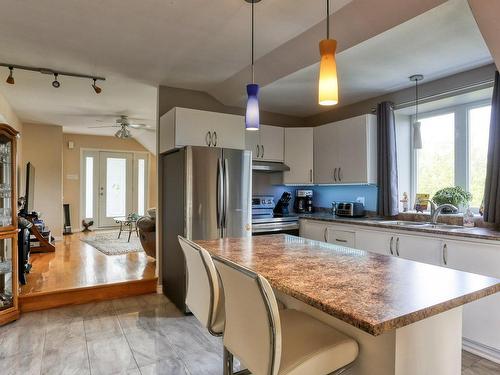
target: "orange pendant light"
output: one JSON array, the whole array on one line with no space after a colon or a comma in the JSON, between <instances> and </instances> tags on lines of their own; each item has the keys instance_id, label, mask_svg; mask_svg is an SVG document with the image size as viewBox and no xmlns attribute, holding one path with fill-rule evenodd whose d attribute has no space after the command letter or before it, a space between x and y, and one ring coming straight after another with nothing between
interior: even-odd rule
<instances>
[{"instance_id":1,"label":"orange pendant light","mask_svg":"<svg viewBox=\"0 0 500 375\"><path fill-rule=\"evenodd\" d=\"M321 56L320 67L319 81L318 100L320 105L327 106L335 105L339 102L338 93L338 81L336 60L335 56L337 45L337 41L329 38L329 31L330 27L329 22L329 0L327 0L327 39L322 40L319 44L320 52Z\"/></svg>"}]
</instances>

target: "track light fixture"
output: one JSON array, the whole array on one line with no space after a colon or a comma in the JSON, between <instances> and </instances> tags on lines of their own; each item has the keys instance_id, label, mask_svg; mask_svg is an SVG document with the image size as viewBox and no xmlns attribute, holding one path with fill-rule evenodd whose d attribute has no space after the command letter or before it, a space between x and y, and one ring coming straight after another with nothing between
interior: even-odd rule
<instances>
[{"instance_id":1,"label":"track light fixture","mask_svg":"<svg viewBox=\"0 0 500 375\"><path fill-rule=\"evenodd\" d=\"M54 81L52 81L52 85L55 89L61 87L61 83L58 79L59 76L67 76L71 77L89 79L93 80L93 84L91 85L96 94L100 94L102 92L102 88L97 85L97 80L103 81L107 80L103 77L97 76L92 76L83 74L68 72L55 71L51 69L25 66L21 65L2 63L0 61L0 67L7 67L10 72L8 78L6 79L6 83L14 85L15 81L13 75L13 70L16 69L38 72L42 74L54 75Z\"/></svg>"},{"instance_id":2,"label":"track light fixture","mask_svg":"<svg viewBox=\"0 0 500 375\"><path fill-rule=\"evenodd\" d=\"M59 88L61 85L59 81L58 80L58 73L54 73L54 81L52 82L52 86L55 88Z\"/></svg>"},{"instance_id":3,"label":"track light fixture","mask_svg":"<svg viewBox=\"0 0 500 375\"><path fill-rule=\"evenodd\" d=\"M6 81L6 83L13 85L15 84L15 81L13 75L13 69L15 69L11 66L9 66L9 68L10 72L8 77Z\"/></svg>"},{"instance_id":4,"label":"track light fixture","mask_svg":"<svg viewBox=\"0 0 500 375\"><path fill-rule=\"evenodd\" d=\"M93 82L92 87L94 90L96 94L100 94L102 92L102 88L98 86L97 85L96 83L97 79L95 78L93 78Z\"/></svg>"}]
</instances>

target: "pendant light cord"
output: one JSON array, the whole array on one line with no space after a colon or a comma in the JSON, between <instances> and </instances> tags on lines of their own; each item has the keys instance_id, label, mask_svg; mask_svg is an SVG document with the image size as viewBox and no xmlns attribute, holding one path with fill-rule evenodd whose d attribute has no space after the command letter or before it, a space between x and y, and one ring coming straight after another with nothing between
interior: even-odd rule
<instances>
[{"instance_id":1,"label":"pendant light cord","mask_svg":"<svg viewBox=\"0 0 500 375\"><path fill-rule=\"evenodd\" d=\"M252 80L252 84L255 83L254 64L254 6L255 2L252 2L251 11L251 68Z\"/></svg>"},{"instance_id":2,"label":"pendant light cord","mask_svg":"<svg viewBox=\"0 0 500 375\"><path fill-rule=\"evenodd\" d=\"M327 39L330 39L330 0L326 0L327 14Z\"/></svg>"}]
</instances>

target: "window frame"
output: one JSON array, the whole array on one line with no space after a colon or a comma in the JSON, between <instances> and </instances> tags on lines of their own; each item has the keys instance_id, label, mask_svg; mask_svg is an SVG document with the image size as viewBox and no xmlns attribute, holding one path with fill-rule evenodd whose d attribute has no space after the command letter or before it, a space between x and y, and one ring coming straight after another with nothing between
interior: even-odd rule
<instances>
[{"instance_id":1,"label":"window frame","mask_svg":"<svg viewBox=\"0 0 500 375\"><path fill-rule=\"evenodd\" d=\"M470 129L469 112L471 109L483 107L491 105L491 99L482 99L484 100L475 101L452 106L445 107L430 111L419 113L419 120L446 114L454 113L454 185L463 187L466 191L470 191L470 172L469 168L470 152ZM410 202L412 207L414 206L415 196L417 192L418 166L417 150L413 147L414 143L413 124L415 120L415 115L410 115L411 137L410 143L411 163L411 179L410 183L411 191ZM471 208L477 214L479 207L471 207Z\"/></svg>"}]
</instances>

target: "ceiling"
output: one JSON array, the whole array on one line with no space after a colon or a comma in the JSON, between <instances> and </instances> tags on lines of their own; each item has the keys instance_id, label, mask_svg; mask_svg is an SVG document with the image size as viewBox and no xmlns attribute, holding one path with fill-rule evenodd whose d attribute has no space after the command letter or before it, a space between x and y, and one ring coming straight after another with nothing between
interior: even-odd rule
<instances>
[{"instance_id":1,"label":"ceiling","mask_svg":"<svg viewBox=\"0 0 500 375\"><path fill-rule=\"evenodd\" d=\"M113 123L116 116L125 114L152 127L156 124L158 85L208 91L228 105L244 105L244 87L238 81L247 80L250 57L249 4L241 0L150 0L146 3L132 0L83 1L75 0L5 0L0 15L0 62L4 62L106 76L101 95L94 94L87 80L61 77L62 88L55 89L50 86L51 77L31 72L15 72L16 86L7 85L1 78L0 90L24 122L57 124L64 127L65 132L112 135L116 129L89 129L90 126ZM491 58L464 0L451 0L439 6L445 0L394 0L378 0L379 7L373 9L373 0L333 0L334 29L339 37L339 67L342 105L368 97L407 86L406 76L419 72L432 79L491 62ZM272 67L258 73L264 83L261 94L263 108L272 111L304 116L320 111L316 103L317 41L323 36L325 12L323 0L266 0L256 4L256 65ZM134 133L142 143L154 144L154 134L142 131ZM293 47L293 42L306 46L308 53ZM276 63L280 58L288 61L287 69Z\"/></svg>"},{"instance_id":2,"label":"ceiling","mask_svg":"<svg viewBox=\"0 0 500 375\"><path fill-rule=\"evenodd\" d=\"M451 0L444 4L351 48L339 53L337 57L340 91L340 103L339 107L413 86L408 77L414 74L423 74L427 82L491 63L492 58L465 0ZM331 109L317 105L317 85L319 64L314 64L262 88L261 93L261 107L299 116L307 116Z\"/></svg>"}]
</instances>

